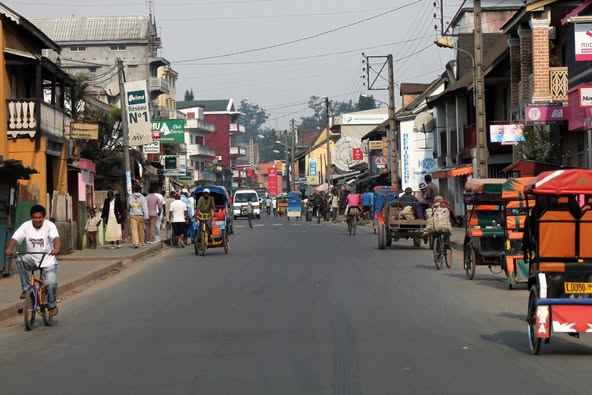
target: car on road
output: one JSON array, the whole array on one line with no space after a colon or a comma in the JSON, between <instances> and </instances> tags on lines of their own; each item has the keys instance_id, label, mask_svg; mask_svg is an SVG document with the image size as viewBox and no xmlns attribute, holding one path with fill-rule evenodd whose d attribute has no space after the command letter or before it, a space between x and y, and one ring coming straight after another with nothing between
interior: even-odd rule
<instances>
[{"instance_id":1,"label":"car on road","mask_svg":"<svg viewBox=\"0 0 592 395\"><path fill-rule=\"evenodd\" d=\"M253 189L240 189L235 192L233 200L233 214L235 219L241 215L241 208L247 205L250 200L253 207L253 213L259 220L261 213L261 208L258 193Z\"/></svg>"}]
</instances>

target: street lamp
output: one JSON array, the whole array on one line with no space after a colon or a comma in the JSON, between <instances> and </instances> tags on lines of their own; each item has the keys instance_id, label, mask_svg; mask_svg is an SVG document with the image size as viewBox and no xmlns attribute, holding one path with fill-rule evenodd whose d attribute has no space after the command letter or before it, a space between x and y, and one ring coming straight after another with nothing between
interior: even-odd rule
<instances>
[{"instance_id":1,"label":"street lamp","mask_svg":"<svg viewBox=\"0 0 592 395\"><path fill-rule=\"evenodd\" d=\"M463 53L469 56L471 60L472 64L473 91L473 104L476 105L476 95L475 72L475 60L473 55L469 52L461 48L456 47L453 41L447 38L442 37L435 40L434 42L438 47L443 48L452 49Z\"/></svg>"}]
</instances>

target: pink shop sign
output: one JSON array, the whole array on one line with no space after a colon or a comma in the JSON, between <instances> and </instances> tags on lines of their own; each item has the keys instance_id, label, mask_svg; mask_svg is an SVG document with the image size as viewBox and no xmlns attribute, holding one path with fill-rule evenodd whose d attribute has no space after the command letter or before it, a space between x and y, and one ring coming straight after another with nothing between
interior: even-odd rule
<instances>
[{"instance_id":1,"label":"pink shop sign","mask_svg":"<svg viewBox=\"0 0 592 395\"><path fill-rule=\"evenodd\" d=\"M574 88L569 91L568 98L568 105L566 117L568 121L568 130L575 130L585 128L586 124L586 118L592 118L592 108L587 107L583 108L580 105L580 91L578 88Z\"/></svg>"},{"instance_id":2,"label":"pink shop sign","mask_svg":"<svg viewBox=\"0 0 592 395\"><path fill-rule=\"evenodd\" d=\"M562 104L553 104L549 105L527 105L525 113L527 122L560 122L564 120L564 109Z\"/></svg>"}]
</instances>

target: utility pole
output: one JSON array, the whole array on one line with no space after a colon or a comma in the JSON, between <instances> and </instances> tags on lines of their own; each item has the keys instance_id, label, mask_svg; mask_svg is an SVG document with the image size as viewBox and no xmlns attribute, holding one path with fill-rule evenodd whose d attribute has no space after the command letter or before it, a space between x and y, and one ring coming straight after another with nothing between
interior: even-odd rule
<instances>
[{"instance_id":1,"label":"utility pole","mask_svg":"<svg viewBox=\"0 0 592 395\"><path fill-rule=\"evenodd\" d=\"M120 96L120 101L122 124L123 154L123 164L125 172L125 177L126 193L124 197L126 199L132 193L131 176L131 169L129 153L129 141L128 118L125 102L126 97L124 88L125 76L123 61L118 58L117 61Z\"/></svg>"},{"instance_id":2,"label":"utility pole","mask_svg":"<svg viewBox=\"0 0 592 395\"><path fill-rule=\"evenodd\" d=\"M477 151L476 153L477 167L477 172L473 174L478 178L488 178L488 156L487 143L486 122L484 85L483 66L483 43L481 13L481 0L474 0L474 41L475 63L476 115Z\"/></svg>"},{"instance_id":3,"label":"utility pole","mask_svg":"<svg viewBox=\"0 0 592 395\"><path fill-rule=\"evenodd\" d=\"M290 193L290 164L289 159L290 151L289 147L291 146L288 143L289 133L286 129L285 134L285 144L284 148L285 152L285 165L283 168L286 175L286 193Z\"/></svg>"},{"instance_id":4,"label":"utility pole","mask_svg":"<svg viewBox=\"0 0 592 395\"><path fill-rule=\"evenodd\" d=\"M291 133L290 166L289 168L290 172L291 180L291 190L295 190L295 173L294 169L295 155L295 121L293 118L291 121Z\"/></svg>"},{"instance_id":5,"label":"utility pole","mask_svg":"<svg viewBox=\"0 0 592 395\"><path fill-rule=\"evenodd\" d=\"M398 187L399 183L398 174L398 149L396 127L395 109L394 86L394 81L393 58L392 54L387 55L388 71L388 84L389 106L388 110L391 147L391 156L392 160L391 165L391 186Z\"/></svg>"},{"instance_id":6,"label":"utility pole","mask_svg":"<svg viewBox=\"0 0 592 395\"><path fill-rule=\"evenodd\" d=\"M329 115L330 107L329 98L327 97L325 98L326 116L326 127L327 131L326 140L326 178L329 190L331 189L332 179L332 175L330 151L330 119Z\"/></svg>"}]
</instances>

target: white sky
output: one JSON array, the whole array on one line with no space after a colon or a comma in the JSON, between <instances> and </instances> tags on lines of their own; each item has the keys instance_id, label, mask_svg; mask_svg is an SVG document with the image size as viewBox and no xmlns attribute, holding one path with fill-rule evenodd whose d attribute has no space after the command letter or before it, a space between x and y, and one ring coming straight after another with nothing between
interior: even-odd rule
<instances>
[{"instance_id":1,"label":"white sky","mask_svg":"<svg viewBox=\"0 0 592 395\"><path fill-rule=\"evenodd\" d=\"M272 116L267 126L287 129L290 119L306 115L308 96L326 96L339 101L356 100L360 93L373 94L378 100L387 101L386 92L368 92L362 84L362 51L369 55L386 55L392 53L395 60L395 82L429 82L441 74L446 62L455 56L454 51L438 48L432 44L437 35L433 25L441 23L433 15L439 16L439 6L434 9L434 0L371 0L363 2L351 0L155 0L155 12L163 44L161 55L173 62L173 68L179 72L178 99L182 101L184 90L192 88L197 99L219 99L233 97L238 103L242 98L262 106ZM6 0L5 4L26 17L94 16L111 15L147 15L147 6L144 0L106 0L99 2L84 0ZM181 64L175 61L220 55L278 44L331 30L406 5L403 9L363 23L312 39L280 47L252 53ZM457 10L461 0L444 0L445 21L449 21ZM287 58L306 57L353 50L349 53L280 62L262 62ZM252 64L236 64L241 62L259 62ZM399 93L397 88L395 94L399 102Z\"/></svg>"}]
</instances>

